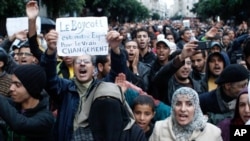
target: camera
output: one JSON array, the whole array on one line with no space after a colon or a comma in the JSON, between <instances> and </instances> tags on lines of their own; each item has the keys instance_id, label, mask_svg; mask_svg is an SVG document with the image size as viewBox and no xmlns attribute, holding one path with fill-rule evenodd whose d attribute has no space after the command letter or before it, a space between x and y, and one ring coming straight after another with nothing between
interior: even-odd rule
<instances>
[{"instance_id":1,"label":"camera","mask_svg":"<svg viewBox=\"0 0 250 141\"><path fill-rule=\"evenodd\" d=\"M207 50L211 48L210 43L211 45L211 41L198 41L197 43L198 45L197 50Z\"/></svg>"},{"instance_id":2,"label":"camera","mask_svg":"<svg viewBox=\"0 0 250 141\"><path fill-rule=\"evenodd\" d=\"M242 60L242 56L243 57L242 53L237 53L235 54L236 58L236 61L239 65Z\"/></svg>"}]
</instances>

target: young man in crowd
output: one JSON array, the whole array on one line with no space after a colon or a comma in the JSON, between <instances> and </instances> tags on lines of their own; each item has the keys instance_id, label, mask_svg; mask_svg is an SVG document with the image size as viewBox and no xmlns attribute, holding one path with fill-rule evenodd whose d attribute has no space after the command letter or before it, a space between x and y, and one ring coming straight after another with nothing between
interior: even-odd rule
<instances>
[{"instance_id":1,"label":"young man in crowd","mask_svg":"<svg viewBox=\"0 0 250 141\"><path fill-rule=\"evenodd\" d=\"M204 79L205 75L206 68L207 52L206 50L201 50L201 51L196 53L192 56L190 57L192 64L192 71L190 75L191 77L192 78L197 81L202 81Z\"/></svg>"},{"instance_id":2,"label":"young man in crowd","mask_svg":"<svg viewBox=\"0 0 250 141\"><path fill-rule=\"evenodd\" d=\"M52 131L54 124L54 118L52 114L48 109L48 104L49 104L44 95L42 95L42 91L46 84L46 75L42 67L38 65L32 64L25 65L20 65L15 69L11 78L10 93L11 99L7 99L0 94L0 117L6 122L6 126L2 127L4 135L0 136L0 140L4 138L7 140L21 140L19 139L30 141L45 141L43 140L49 141L53 141Z\"/></svg>"},{"instance_id":3,"label":"young man in crowd","mask_svg":"<svg viewBox=\"0 0 250 141\"><path fill-rule=\"evenodd\" d=\"M153 78L150 89L149 94L153 96L153 97L162 101L166 104L169 105L171 104L171 100L173 91L174 91L180 87L184 86L195 87L195 90L202 92L200 86L193 80L189 77L189 74L191 70L191 62L189 57L193 55L193 54L198 51L196 50L197 44L193 43L195 42L192 42L185 44L183 49L176 52L172 54L173 56L171 60L159 70ZM177 80L182 80L180 81Z\"/></svg>"},{"instance_id":4,"label":"young man in crowd","mask_svg":"<svg viewBox=\"0 0 250 141\"><path fill-rule=\"evenodd\" d=\"M209 54L209 55L206 62L206 71L205 76L203 80L204 81L201 81L203 87L206 91L210 91L216 88L217 86L217 84L215 82L216 78L220 75L224 68L230 64L230 61L228 55L224 52L217 52Z\"/></svg>"},{"instance_id":5,"label":"young man in crowd","mask_svg":"<svg viewBox=\"0 0 250 141\"><path fill-rule=\"evenodd\" d=\"M149 34L147 29L141 28L140 28L136 30L135 40L137 41L139 48L139 61L143 62L143 63L151 65L150 64L156 59L156 55L151 51L149 46L150 40Z\"/></svg>"},{"instance_id":6,"label":"young man in crowd","mask_svg":"<svg viewBox=\"0 0 250 141\"><path fill-rule=\"evenodd\" d=\"M149 77L150 68L149 66L145 64L140 61L139 60L139 50L137 42L133 40L129 41L128 40L125 44L125 50L126 50L128 55L127 64L128 68L127 75L128 82L129 81L133 84L141 88L145 91L148 89L149 80L148 75Z\"/></svg>"}]
</instances>

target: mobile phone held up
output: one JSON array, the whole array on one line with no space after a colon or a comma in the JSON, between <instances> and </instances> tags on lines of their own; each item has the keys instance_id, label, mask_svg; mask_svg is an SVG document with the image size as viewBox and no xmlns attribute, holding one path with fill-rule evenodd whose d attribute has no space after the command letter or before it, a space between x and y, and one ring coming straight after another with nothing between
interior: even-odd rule
<instances>
[{"instance_id":1,"label":"mobile phone held up","mask_svg":"<svg viewBox=\"0 0 250 141\"><path fill-rule=\"evenodd\" d=\"M211 41L197 41L198 47L195 49L200 50L207 50L211 48Z\"/></svg>"}]
</instances>

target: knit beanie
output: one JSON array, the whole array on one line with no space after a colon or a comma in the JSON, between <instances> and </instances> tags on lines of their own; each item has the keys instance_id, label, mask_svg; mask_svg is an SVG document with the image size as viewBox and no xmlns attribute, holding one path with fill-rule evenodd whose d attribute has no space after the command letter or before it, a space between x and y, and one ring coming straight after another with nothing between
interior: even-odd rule
<instances>
[{"instance_id":1,"label":"knit beanie","mask_svg":"<svg viewBox=\"0 0 250 141\"><path fill-rule=\"evenodd\" d=\"M229 65L225 68L224 69L216 80L215 83L218 84L228 83L233 82L237 82L242 81L249 78L249 73L247 69L243 66L239 64L231 64Z\"/></svg>"},{"instance_id":2,"label":"knit beanie","mask_svg":"<svg viewBox=\"0 0 250 141\"><path fill-rule=\"evenodd\" d=\"M20 65L15 69L13 74L19 79L28 92L30 96L34 97L32 98L40 99L41 97L41 93L44 87L45 87L46 81L46 75L44 70L41 66L33 64L26 64L24 65Z\"/></svg>"}]
</instances>

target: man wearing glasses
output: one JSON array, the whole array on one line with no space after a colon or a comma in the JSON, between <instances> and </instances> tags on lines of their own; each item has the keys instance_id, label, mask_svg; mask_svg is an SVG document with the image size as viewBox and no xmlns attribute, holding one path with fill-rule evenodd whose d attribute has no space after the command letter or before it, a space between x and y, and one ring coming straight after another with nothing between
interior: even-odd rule
<instances>
[{"instance_id":1,"label":"man wearing glasses","mask_svg":"<svg viewBox=\"0 0 250 141\"><path fill-rule=\"evenodd\" d=\"M20 46L19 53L17 53L18 57L19 57L18 59L18 63L21 64L37 64L38 62L37 58L31 53L31 51L30 46L28 41L26 42L22 45Z\"/></svg>"}]
</instances>

